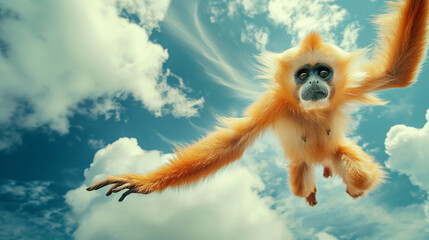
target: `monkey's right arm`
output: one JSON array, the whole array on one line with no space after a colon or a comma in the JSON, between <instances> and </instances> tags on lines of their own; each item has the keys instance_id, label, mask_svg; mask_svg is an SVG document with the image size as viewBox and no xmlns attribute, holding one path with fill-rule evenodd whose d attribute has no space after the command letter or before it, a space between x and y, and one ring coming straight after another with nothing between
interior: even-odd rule
<instances>
[{"instance_id":1,"label":"monkey's right arm","mask_svg":"<svg viewBox=\"0 0 429 240\"><path fill-rule=\"evenodd\" d=\"M428 40L428 26L429 4L429 0L401 0L398 2L389 2L392 6L392 10L387 14L379 16L375 21L379 26L379 39L374 56L368 67L368 77L359 88L355 89L357 95L392 88L401 88L406 87L414 82L425 56Z\"/></svg>"},{"instance_id":2,"label":"monkey's right arm","mask_svg":"<svg viewBox=\"0 0 429 240\"><path fill-rule=\"evenodd\" d=\"M132 193L139 193L146 194L156 191L161 191L168 187L172 187L191 184L214 173L221 168L241 157L245 150L277 117L277 115L282 113L281 104L276 103L271 92L267 92L264 96L250 106L246 117L223 120L225 127L220 127L197 142L187 147L177 149L176 153L177 157L165 165L154 171L144 175L132 174L128 174L117 176L110 176L100 182L94 183L91 187L87 188L88 191L97 190L107 185L113 184L106 195L118 192L124 189L128 189L119 199L120 202L128 195Z\"/></svg>"}]
</instances>

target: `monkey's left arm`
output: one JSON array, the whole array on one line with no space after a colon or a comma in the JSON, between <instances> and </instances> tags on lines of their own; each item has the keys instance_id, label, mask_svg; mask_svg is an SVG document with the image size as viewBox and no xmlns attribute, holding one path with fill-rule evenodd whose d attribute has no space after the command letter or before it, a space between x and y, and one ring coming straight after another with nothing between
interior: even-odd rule
<instances>
[{"instance_id":1,"label":"monkey's left arm","mask_svg":"<svg viewBox=\"0 0 429 240\"><path fill-rule=\"evenodd\" d=\"M414 82L426 53L427 39L428 9L429 0L401 0L398 2L390 2L393 8L390 13L379 16L375 21L379 26L379 40L372 59L368 66L368 72L369 76L360 87L361 93L370 92L391 88L399 88L406 87Z\"/></svg>"},{"instance_id":2,"label":"monkey's left arm","mask_svg":"<svg viewBox=\"0 0 429 240\"><path fill-rule=\"evenodd\" d=\"M119 199L120 202L128 195L132 193L139 193L146 194L156 191L161 191L168 187L173 187L181 185L188 185L208 176L228 164L241 157L245 150L259 135L263 131L275 120L277 114L283 112L279 108L280 104L276 104L272 93L267 93L257 101L250 106L247 113L247 117L232 119L226 119L224 122L227 127L219 128L199 141L187 147L181 148L176 151L177 157L155 171L144 175L132 174L126 174L118 176L110 176L99 182L95 183L86 190L90 191L99 189L107 185L113 184L106 195L118 192L124 189L128 189Z\"/></svg>"}]
</instances>

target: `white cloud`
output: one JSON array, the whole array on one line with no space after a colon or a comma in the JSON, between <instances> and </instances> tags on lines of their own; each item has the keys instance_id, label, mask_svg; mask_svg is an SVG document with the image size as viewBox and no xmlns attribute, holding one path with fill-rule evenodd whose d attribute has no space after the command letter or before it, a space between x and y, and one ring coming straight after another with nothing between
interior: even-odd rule
<instances>
[{"instance_id":1,"label":"white cloud","mask_svg":"<svg viewBox=\"0 0 429 240\"><path fill-rule=\"evenodd\" d=\"M2 2L1 8L14 13L14 18L5 13L0 22L1 41L5 43L0 58L0 104L2 110L0 114L0 124L3 129L31 129L44 126L63 135L69 131L69 119L81 106L84 101L95 101L94 107L87 112L94 115L117 116L120 106L117 101L130 96L134 99L141 102L144 107L158 116L169 113L177 117L187 117L196 115L203 102L203 98L193 100L186 95L187 88L183 86L173 87L167 84L167 78L174 77L167 71L163 70L163 64L168 58L167 50L160 45L149 41L150 31L163 19L169 5L169 0L155 1L118 0L70 1L36 1L27 0ZM120 16L126 12L141 19L138 25ZM4 146L14 138L5 136L1 137Z\"/></svg>"},{"instance_id":2,"label":"white cloud","mask_svg":"<svg viewBox=\"0 0 429 240\"><path fill-rule=\"evenodd\" d=\"M237 4L241 5L243 7L244 11L248 16L253 17L258 14L265 12L267 9L267 0L236 0Z\"/></svg>"},{"instance_id":3,"label":"white cloud","mask_svg":"<svg viewBox=\"0 0 429 240\"><path fill-rule=\"evenodd\" d=\"M6 180L0 187L0 195L7 196L12 198L16 201L25 201L25 205L37 206L44 205L51 200L55 198L55 194L51 192L48 188L51 184L51 182L41 181L35 181L25 182L21 184L14 180ZM23 205L20 206L23 207Z\"/></svg>"},{"instance_id":4,"label":"white cloud","mask_svg":"<svg viewBox=\"0 0 429 240\"><path fill-rule=\"evenodd\" d=\"M241 42L254 44L256 48L260 51L264 50L267 43L268 43L269 31L266 27L264 27L260 28L253 24L249 23L245 23L246 28L242 31L241 36Z\"/></svg>"},{"instance_id":5,"label":"white cloud","mask_svg":"<svg viewBox=\"0 0 429 240\"><path fill-rule=\"evenodd\" d=\"M421 129L403 125L396 125L392 127L387 134L385 141L386 152L389 156L386 166L392 170L409 176L412 183L429 192L429 175L427 169L428 165L429 147L429 109L426 114L426 118L427 122Z\"/></svg>"},{"instance_id":6,"label":"white cloud","mask_svg":"<svg viewBox=\"0 0 429 240\"><path fill-rule=\"evenodd\" d=\"M106 145L103 139L90 139L89 138L88 143L91 147L95 149L99 149L105 147Z\"/></svg>"},{"instance_id":7,"label":"white cloud","mask_svg":"<svg viewBox=\"0 0 429 240\"><path fill-rule=\"evenodd\" d=\"M95 119L100 116L104 116L106 120L112 118L110 117L114 117L116 121L120 121L120 112L122 108L118 100L119 99L100 97L102 98L95 99L90 103L86 103L92 105L90 106L89 107L79 106L84 104L80 104L77 108L76 111L81 114L85 114Z\"/></svg>"},{"instance_id":8,"label":"white cloud","mask_svg":"<svg viewBox=\"0 0 429 240\"><path fill-rule=\"evenodd\" d=\"M319 240L336 240L338 239L334 236L333 236L326 232L320 232L316 234L316 236L318 239Z\"/></svg>"},{"instance_id":9,"label":"white cloud","mask_svg":"<svg viewBox=\"0 0 429 240\"><path fill-rule=\"evenodd\" d=\"M9 149L13 148L16 144L20 144L22 143L22 139L21 135L12 129L13 130L9 129L7 130L3 130L1 134L0 135L0 150Z\"/></svg>"},{"instance_id":10,"label":"white cloud","mask_svg":"<svg viewBox=\"0 0 429 240\"><path fill-rule=\"evenodd\" d=\"M343 39L341 43L338 45L341 47L346 51L353 51L357 49L357 43L358 33L360 29L360 28L357 22L353 22L346 27L343 33Z\"/></svg>"},{"instance_id":11,"label":"white cloud","mask_svg":"<svg viewBox=\"0 0 429 240\"><path fill-rule=\"evenodd\" d=\"M210 4L209 11L210 9L210 19L211 23L215 23L220 21L225 13L226 12L225 7L226 1L212 1L208 4ZM232 8L235 8L233 7L235 6L231 5ZM232 5L232 2L231 3Z\"/></svg>"},{"instance_id":12,"label":"white cloud","mask_svg":"<svg viewBox=\"0 0 429 240\"><path fill-rule=\"evenodd\" d=\"M326 41L335 42L335 38L332 31L343 20L347 13L347 10L340 8L337 4L332 4L333 0L292 0L288 1L278 0L270 0L268 7L269 13L269 17L276 23L285 26L289 34L293 35L293 39L292 43L295 44L305 37L310 31L316 31L322 34Z\"/></svg>"},{"instance_id":13,"label":"white cloud","mask_svg":"<svg viewBox=\"0 0 429 240\"><path fill-rule=\"evenodd\" d=\"M408 96L404 96L400 101L390 104L385 105L382 110L378 116L378 118L386 117L389 118L394 118L400 116L404 116L406 115L411 116L413 115L413 111L414 105L409 103L412 101L407 101Z\"/></svg>"},{"instance_id":14,"label":"white cloud","mask_svg":"<svg viewBox=\"0 0 429 240\"><path fill-rule=\"evenodd\" d=\"M0 239L9 239L32 240L59 239L70 239L70 228L65 227L66 213L65 209L43 210L40 215L35 215L31 213L19 211L13 211L9 209L0 208Z\"/></svg>"},{"instance_id":15,"label":"white cloud","mask_svg":"<svg viewBox=\"0 0 429 240\"><path fill-rule=\"evenodd\" d=\"M215 23L220 21L224 21L226 16L231 18L238 14L239 11L242 11L248 17L252 18L256 15L263 13L267 11L267 4L268 0L239 0L229 1L222 0L218 1L210 1L209 6L210 14L210 22ZM254 45L260 51L264 50L269 38L269 31L267 27L259 27L252 23L245 22L245 28L241 31L241 35L240 40L244 43L250 43Z\"/></svg>"},{"instance_id":16,"label":"white cloud","mask_svg":"<svg viewBox=\"0 0 429 240\"><path fill-rule=\"evenodd\" d=\"M164 19L165 15L170 3L170 0L107 0L113 4L117 4L118 8L125 11L131 15L136 15L140 21L138 23L145 28L147 32L151 32L153 29L158 27L158 23Z\"/></svg>"},{"instance_id":17,"label":"white cloud","mask_svg":"<svg viewBox=\"0 0 429 240\"><path fill-rule=\"evenodd\" d=\"M232 1L218 0L210 2L211 19L212 23L225 20L225 16L232 17L236 16L240 12L251 18L262 13L268 13L268 18L278 25L283 26L292 37L292 44L295 45L307 35L311 31L317 31L323 36L325 41L332 43L337 44L347 51L352 51L357 49L357 43L358 33L360 29L358 22L352 22L346 26L341 37L335 35L333 31L342 23L348 14L346 10L335 4L335 0L291 0L287 1L279 0L258 0L254 1L248 0L236 0ZM246 35L241 34L242 43ZM248 31L249 24L246 24L246 31ZM258 41L247 41L249 42L258 43ZM268 40L268 31L266 34ZM258 49L261 48L257 45Z\"/></svg>"},{"instance_id":18,"label":"white cloud","mask_svg":"<svg viewBox=\"0 0 429 240\"><path fill-rule=\"evenodd\" d=\"M0 185L0 239L20 239L24 240L31 239L68 239L70 236L70 231L66 208L57 208L49 206L49 202L55 200L60 201L60 196L53 192L50 188L51 182L41 181L18 182L14 180L4 180Z\"/></svg>"},{"instance_id":19,"label":"white cloud","mask_svg":"<svg viewBox=\"0 0 429 240\"><path fill-rule=\"evenodd\" d=\"M223 20L225 16L232 17L236 15L239 10L242 10L248 17L252 18L256 15L260 14L267 11L267 4L268 0L234 0L230 1L224 0L213 0L215 1L210 1L209 5L209 9L211 14L210 19L212 23L218 22Z\"/></svg>"},{"instance_id":20,"label":"white cloud","mask_svg":"<svg viewBox=\"0 0 429 240\"><path fill-rule=\"evenodd\" d=\"M138 146L136 139L122 138L96 153L93 163L85 172L85 181L82 186L67 193L66 198L79 225L73 236L77 239L221 239L263 239L268 232L271 239L288 239L292 237L284 222L270 207L270 197L261 198L258 194L264 187L259 177L244 167L236 166L220 173L208 181L204 181L194 188L186 188L180 191L172 190L167 190L160 194L140 195L131 195L122 203L117 202L118 196L104 197L104 190L93 192L84 191L87 186L107 175L123 174L129 172L142 173L153 170L166 162L173 154L163 154L158 151L145 151Z\"/></svg>"}]
</instances>

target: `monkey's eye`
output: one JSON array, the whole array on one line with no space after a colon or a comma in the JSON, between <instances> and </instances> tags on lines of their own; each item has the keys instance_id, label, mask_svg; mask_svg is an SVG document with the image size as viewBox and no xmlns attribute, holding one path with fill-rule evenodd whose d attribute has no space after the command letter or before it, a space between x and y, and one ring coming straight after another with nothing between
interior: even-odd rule
<instances>
[{"instance_id":1,"label":"monkey's eye","mask_svg":"<svg viewBox=\"0 0 429 240\"><path fill-rule=\"evenodd\" d=\"M304 80L308 78L309 74L307 70L300 70L297 74L297 75L300 80Z\"/></svg>"},{"instance_id":2,"label":"monkey's eye","mask_svg":"<svg viewBox=\"0 0 429 240\"><path fill-rule=\"evenodd\" d=\"M328 76L330 71L329 69L325 67L321 67L318 72L318 75L323 78L329 77Z\"/></svg>"}]
</instances>

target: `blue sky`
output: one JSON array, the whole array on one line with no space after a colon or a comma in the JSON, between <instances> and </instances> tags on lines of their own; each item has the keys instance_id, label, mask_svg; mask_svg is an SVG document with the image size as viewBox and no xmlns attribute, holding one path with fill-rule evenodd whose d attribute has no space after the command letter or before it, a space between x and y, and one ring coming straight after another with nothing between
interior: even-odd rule
<instances>
[{"instance_id":1,"label":"blue sky","mask_svg":"<svg viewBox=\"0 0 429 240\"><path fill-rule=\"evenodd\" d=\"M293 46L310 30L319 31L325 40L350 51L370 45L376 38L376 30L370 19L386 9L383 1L288 0L258 0L156 1L144 0L10 1L0 0L0 164L0 239L263 239L268 236L272 239L429 239L429 178L427 173L429 150L429 102L427 97L429 72L425 63L415 84L408 88L383 91L378 96L391 102L385 107L358 106L353 114L353 139L385 167L389 174L388 182L365 198L353 200L345 192L345 187L340 178L322 179L322 169L316 170L319 204L314 208L307 207L304 200L292 195L287 184L286 160L276 139L270 131L265 134L243 155L242 159L209 179L189 188L148 195L131 195L122 203L117 202L118 196L104 197L104 191L86 193L84 189L94 181L108 175L131 172L142 173L155 169L172 157L172 145L188 144L215 128L217 116L241 116L243 109L264 91L262 80L256 78L258 73L254 56L263 51L281 52Z\"/></svg>"}]
</instances>

